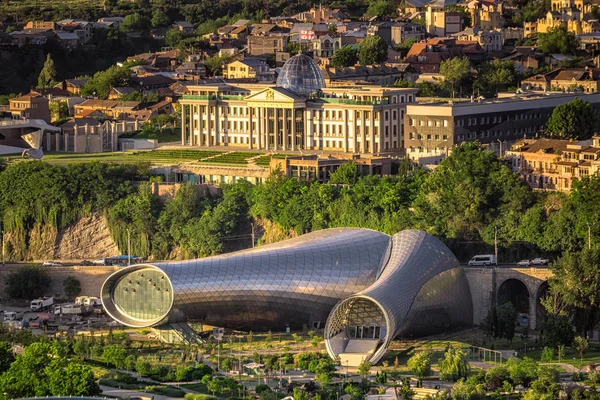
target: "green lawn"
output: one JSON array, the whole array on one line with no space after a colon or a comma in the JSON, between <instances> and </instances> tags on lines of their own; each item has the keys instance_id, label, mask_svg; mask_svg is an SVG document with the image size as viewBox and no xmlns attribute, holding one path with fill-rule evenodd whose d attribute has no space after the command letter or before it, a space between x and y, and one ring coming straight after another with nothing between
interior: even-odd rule
<instances>
[{"instance_id":1,"label":"green lawn","mask_svg":"<svg viewBox=\"0 0 600 400\"><path fill-rule=\"evenodd\" d=\"M142 131L126 134L120 135L119 138L147 139L153 139L158 140L159 143L177 142L181 141L181 128L176 128L174 129L165 129L161 131L155 131L147 133Z\"/></svg>"}]
</instances>

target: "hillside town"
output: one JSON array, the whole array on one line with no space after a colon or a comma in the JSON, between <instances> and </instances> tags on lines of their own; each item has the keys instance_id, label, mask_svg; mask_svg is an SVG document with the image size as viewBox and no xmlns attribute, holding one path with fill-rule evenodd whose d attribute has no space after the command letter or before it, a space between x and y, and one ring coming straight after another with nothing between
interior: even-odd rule
<instances>
[{"instance_id":1,"label":"hillside town","mask_svg":"<svg viewBox=\"0 0 600 400\"><path fill-rule=\"evenodd\" d=\"M307 0L101 0L0 0L0 400L57 399L316 400L600 400L600 88L600 0L327 0L318 4Z\"/></svg>"}]
</instances>

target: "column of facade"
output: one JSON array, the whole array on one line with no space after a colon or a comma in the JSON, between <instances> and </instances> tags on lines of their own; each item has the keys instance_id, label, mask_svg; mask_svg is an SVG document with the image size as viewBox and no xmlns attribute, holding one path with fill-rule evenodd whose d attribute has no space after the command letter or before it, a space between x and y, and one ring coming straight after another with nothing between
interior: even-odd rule
<instances>
[{"instance_id":1,"label":"column of facade","mask_svg":"<svg viewBox=\"0 0 600 400\"><path fill-rule=\"evenodd\" d=\"M189 137L188 141L189 145L195 145L197 144L194 139L195 132L194 131L194 107L193 105L189 105ZM199 145L202 145L201 141Z\"/></svg>"},{"instance_id":2,"label":"column of facade","mask_svg":"<svg viewBox=\"0 0 600 400\"><path fill-rule=\"evenodd\" d=\"M270 144L270 140L269 135L270 137L270 132L269 115L268 108L265 107L263 108L264 112L264 122L265 126L264 133L264 137L265 149L269 151Z\"/></svg>"},{"instance_id":3,"label":"column of facade","mask_svg":"<svg viewBox=\"0 0 600 400\"><path fill-rule=\"evenodd\" d=\"M313 149L314 147L314 140L315 128L314 130L315 123L314 119L310 119L311 111L306 109L305 108L304 114L305 126L308 128L306 133L305 142L304 144L306 149Z\"/></svg>"},{"instance_id":4,"label":"column of facade","mask_svg":"<svg viewBox=\"0 0 600 400\"><path fill-rule=\"evenodd\" d=\"M292 112L291 123L292 139L291 148L294 152L296 149L296 109L292 107L291 114Z\"/></svg>"},{"instance_id":5,"label":"column of facade","mask_svg":"<svg viewBox=\"0 0 600 400\"><path fill-rule=\"evenodd\" d=\"M278 148L279 144L279 128L280 130L279 123L279 109L275 107L274 109L273 107L274 121L274 148L277 152Z\"/></svg>"},{"instance_id":6,"label":"column of facade","mask_svg":"<svg viewBox=\"0 0 600 400\"><path fill-rule=\"evenodd\" d=\"M211 146L215 143L214 142L212 138L212 130L211 126L212 118L210 100L207 106L207 131L206 144L207 146Z\"/></svg>"},{"instance_id":7,"label":"column of facade","mask_svg":"<svg viewBox=\"0 0 600 400\"><path fill-rule=\"evenodd\" d=\"M288 113L286 108L282 108L282 120L283 122L282 131L283 151L287 150L288 141L287 128L288 116L287 118Z\"/></svg>"},{"instance_id":8,"label":"column of facade","mask_svg":"<svg viewBox=\"0 0 600 400\"><path fill-rule=\"evenodd\" d=\"M214 125L215 127L214 145L217 146L220 144L219 133L220 133L219 120L219 115L220 117L219 111L219 107L217 103L215 101Z\"/></svg>"},{"instance_id":9,"label":"column of facade","mask_svg":"<svg viewBox=\"0 0 600 400\"><path fill-rule=\"evenodd\" d=\"M252 111L253 111L252 107L249 107L247 108L248 112L248 129L249 145L249 149L251 149L253 148L252 119Z\"/></svg>"},{"instance_id":10,"label":"column of facade","mask_svg":"<svg viewBox=\"0 0 600 400\"><path fill-rule=\"evenodd\" d=\"M361 115L361 147L360 152L365 152L366 146L366 112L363 110L360 111Z\"/></svg>"},{"instance_id":11,"label":"column of facade","mask_svg":"<svg viewBox=\"0 0 600 400\"><path fill-rule=\"evenodd\" d=\"M375 133L375 109L372 109L371 113L370 124L371 145L371 154L373 154L376 152Z\"/></svg>"},{"instance_id":12,"label":"column of facade","mask_svg":"<svg viewBox=\"0 0 600 400\"><path fill-rule=\"evenodd\" d=\"M262 139L263 131L262 115L262 111L261 107L257 107L256 109L257 117L257 141L258 149L263 149Z\"/></svg>"},{"instance_id":13,"label":"column of facade","mask_svg":"<svg viewBox=\"0 0 600 400\"><path fill-rule=\"evenodd\" d=\"M186 115L185 110L186 106L183 104L182 103L181 112L181 129L182 141L182 145L186 145Z\"/></svg>"},{"instance_id":14,"label":"column of facade","mask_svg":"<svg viewBox=\"0 0 600 400\"><path fill-rule=\"evenodd\" d=\"M343 128L344 142L343 149L344 147L344 152L348 153L348 110L343 110Z\"/></svg>"}]
</instances>

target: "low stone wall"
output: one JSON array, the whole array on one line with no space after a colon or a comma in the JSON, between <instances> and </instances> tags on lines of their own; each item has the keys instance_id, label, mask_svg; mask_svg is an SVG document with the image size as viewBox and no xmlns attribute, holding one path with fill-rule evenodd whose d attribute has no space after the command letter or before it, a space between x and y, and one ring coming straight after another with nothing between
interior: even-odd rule
<instances>
[{"instance_id":1,"label":"low stone wall","mask_svg":"<svg viewBox=\"0 0 600 400\"><path fill-rule=\"evenodd\" d=\"M56 267L48 268L48 272L52 280L45 295L52 295L58 297L64 297L63 292L63 281L68 276L73 276L79 280L81 284L81 291L80 295L85 296L94 296L98 297L103 283L107 277L118 269L118 267L96 266L81 267L78 266L74 267ZM14 265L0 268L0 293L5 293L5 278L11 273L24 266L19 265Z\"/></svg>"}]
</instances>

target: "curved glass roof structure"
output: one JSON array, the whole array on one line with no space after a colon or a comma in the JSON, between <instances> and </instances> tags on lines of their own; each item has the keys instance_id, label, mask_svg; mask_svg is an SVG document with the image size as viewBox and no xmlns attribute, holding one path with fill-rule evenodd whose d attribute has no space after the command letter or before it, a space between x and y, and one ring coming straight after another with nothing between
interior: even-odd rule
<instances>
[{"instance_id":1,"label":"curved glass roof structure","mask_svg":"<svg viewBox=\"0 0 600 400\"><path fill-rule=\"evenodd\" d=\"M324 323L330 311L338 301L362 290L374 282L389 240L389 235L366 229L338 228L317 231L292 239L264 246L228 254L200 259L160 264L134 266L120 270L110 276L103 285L101 296L108 314L121 323L135 327L155 326L165 322L183 322L187 320L199 320L212 325L237 329L267 330L271 329L300 328L305 324ZM157 281L163 286L160 292L153 285ZM157 278L151 274L162 275Z\"/></svg>"},{"instance_id":2,"label":"curved glass roof structure","mask_svg":"<svg viewBox=\"0 0 600 400\"><path fill-rule=\"evenodd\" d=\"M449 249L438 239L424 232L416 230L407 230L394 235L390 242L391 248L376 280L371 286L339 302L330 313L325 329L325 337L327 350L332 357L341 357L356 365L364 358L374 363L380 359L393 339L400 334L430 334L452 327L472 324L472 302L469 285L457 259Z\"/></svg>"},{"instance_id":3,"label":"curved glass roof structure","mask_svg":"<svg viewBox=\"0 0 600 400\"><path fill-rule=\"evenodd\" d=\"M283 66L277 79L276 85L301 95L308 95L325 87L324 78L316 62L311 58L303 54L299 54L290 58Z\"/></svg>"},{"instance_id":4,"label":"curved glass roof structure","mask_svg":"<svg viewBox=\"0 0 600 400\"><path fill-rule=\"evenodd\" d=\"M463 270L450 250L438 239L421 231L409 230L390 236L373 230L353 228L337 228L317 231L292 239L256 248L208 258L168 263L144 264L124 268L109 276L102 287L101 296L106 312L122 324L134 327L146 327L195 320L211 325L241 330L298 329L305 324L317 328L325 324L326 348L333 358L341 357L343 364L358 365L363 358L375 363L381 358L391 342L398 335L425 335L472 323L472 303L470 289Z\"/></svg>"}]
</instances>

